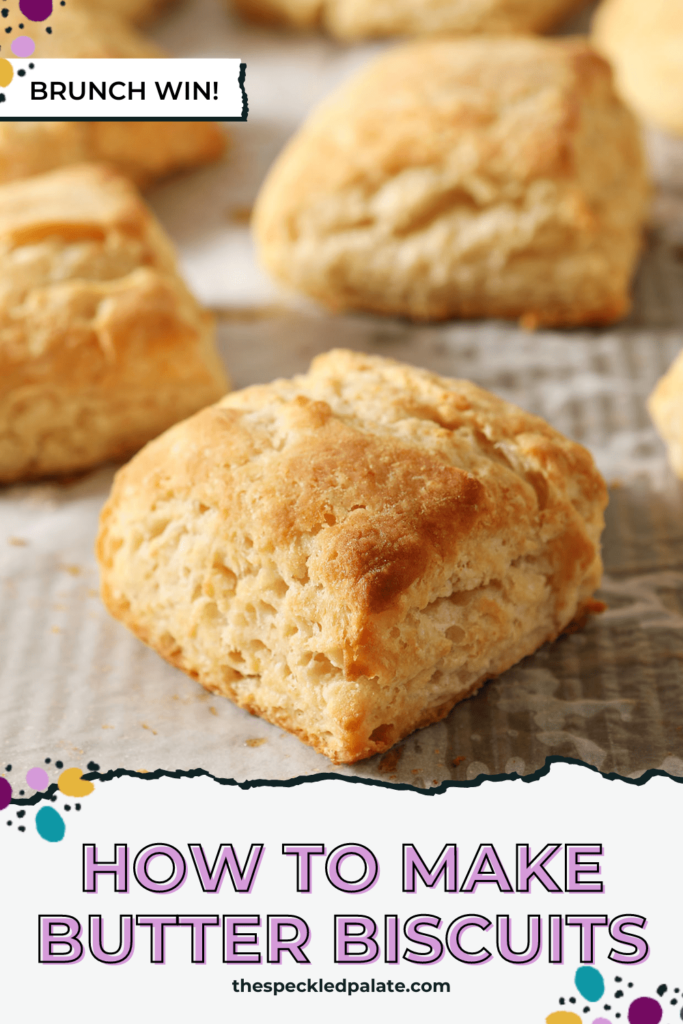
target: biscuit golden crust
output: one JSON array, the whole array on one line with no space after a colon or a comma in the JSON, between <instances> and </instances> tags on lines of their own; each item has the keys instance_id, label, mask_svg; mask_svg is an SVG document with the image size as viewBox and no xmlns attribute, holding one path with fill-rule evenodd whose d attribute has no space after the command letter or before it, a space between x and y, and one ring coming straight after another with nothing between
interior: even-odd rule
<instances>
[{"instance_id":1,"label":"biscuit golden crust","mask_svg":"<svg viewBox=\"0 0 683 1024\"><path fill-rule=\"evenodd\" d=\"M683 135L683 4L678 0L603 0L597 10L593 23L593 39L596 46L611 62L614 68L617 85L624 98L640 116L677 135Z\"/></svg>"},{"instance_id":2,"label":"biscuit golden crust","mask_svg":"<svg viewBox=\"0 0 683 1024\"><path fill-rule=\"evenodd\" d=\"M286 147L268 176L255 207L254 226L262 260L275 277L336 309L354 308L415 318L482 317L524 318L526 324L564 325L613 322L629 310L628 286L639 247L648 191L638 129L632 116L614 96L608 65L582 41L511 38L423 41L397 48L379 59L321 106Z\"/></svg>"},{"instance_id":3,"label":"biscuit golden crust","mask_svg":"<svg viewBox=\"0 0 683 1024\"><path fill-rule=\"evenodd\" d=\"M667 373L659 382L649 399L648 407L653 420L658 430L668 447L669 459L674 472L683 480L683 352L681 352Z\"/></svg>"},{"instance_id":4,"label":"biscuit golden crust","mask_svg":"<svg viewBox=\"0 0 683 1024\"><path fill-rule=\"evenodd\" d=\"M338 763L352 762L385 750L408 733L444 716L457 702L562 631L588 604L601 575L599 543L607 491L587 452L542 422L467 382L451 380L389 360L335 350L315 360L307 374L234 393L152 442L119 474L102 516L98 544L103 598L110 611L164 657L214 691L294 733Z\"/></svg>"},{"instance_id":5,"label":"biscuit golden crust","mask_svg":"<svg viewBox=\"0 0 683 1024\"><path fill-rule=\"evenodd\" d=\"M321 28L337 38L348 40L387 36L456 34L545 32L586 5L586 0L233 0L233 4L246 17L255 21L293 26L302 29Z\"/></svg>"},{"instance_id":6,"label":"biscuit golden crust","mask_svg":"<svg viewBox=\"0 0 683 1024\"><path fill-rule=\"evenodd\" d=\"M0 123L0 183L16 180L75 163L104 161L110 163L141 187L161 177L219 159L225 150L228 138L220 125L212 122L8 122ZM150 58L164 56L164 52L120 18L105 13L67 7L56 12L54 33L39 35L35 56L51 58Z\"/></svg>"},{"instance_id":7,"label":"biscuit golden crust","mask_svg":"<svg viewBox=\"0 0 683 1024\"><path fill-rule=\"evenodd\" d=\"M228 384L213 345L213 322L188 292L177 271L173 250L161 229L130 184L108 168L86 164L0 187L0 250L3 272L0 282L0 483L85 469L107 459L126 456L173 423L222 395Z\"/></svg>"}]
</instances>

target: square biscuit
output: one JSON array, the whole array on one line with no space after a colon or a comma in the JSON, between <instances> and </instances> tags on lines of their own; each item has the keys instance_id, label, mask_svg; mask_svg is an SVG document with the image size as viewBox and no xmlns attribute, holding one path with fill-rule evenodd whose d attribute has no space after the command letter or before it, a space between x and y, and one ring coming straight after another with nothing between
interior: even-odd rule
<instances>
[{"instance_id":1,"label":"square biscuit","mask_svg":"<svg viewBox=\"0 0 683 1024\"><path fill-rule=\"evenodd\" d=\"M570 15L586 6L588 0L344 0L230 0L245 18L267 24L286 25L301 29L323 28L330 34L345 41L376 37L451 34L547 32Z\"/></svg>"},{"instance_id":2,"label":"square biscuit","mask_svg":"<svg viewBox=\"0 0 683 1024\"><path fill-rule=\"evenodd\" d=\"M257 199L253 223L262 263L277 279L335 309L356 309L420 319L491 317L520 319L525 326L610 323L628 312L630 282L640 245L649 192L637 122L614 93L609 65L582 40L511 37L423 40L392 49L343 86L316 110L278 158Z\"/></svg>"},{"instance_id":3,"label":"square biscuit","mask_svg":"<svg viewBox=\"0 0 683 1024\"><path fill-rule=\"evenodd\" d=\"M162 177L216 160L225 152L228 138L221 126L213 122L21 121L0 121L0 183L16 180L73 163L92 162L109 162L140 186L145 186ZM55 9L53 35L41 34L37 41L35 56L49 58L163 58L164 52L124 20L109 13L69 7Z\"/></svg>"},{"instance_id":4,"label":"square biscuit","mask_svg":"<svg viewBox=\"0 0 683 1024\"><path fill-rule=\"evenodd\" d=\"M229 385L214 346L213 318L199 307L179 275L172 246L131 183L106 166L82 164L0 187L0 401L0 483L79 471L102 461L127 455L172 424L221 396Z\"/></svg>"},{"instance_id":5,"label":"square biscuit","mask_svg":"<svg viewBox=\"0 0 683 1024\"><path fill-rule=\"evenodd\" d=\"M351 763L383 751L417 728L442 719L457 702L586 615L601 577L600 541L607 490L588 452L536 418L468 382L449 379L390 360L339 350L316 358L307 374L235 392L153 441L119 472L102 516L98 544L103 599L112 614L164 657L209 689L299 736L336 763Z\"/></svg>"},{"instance_id":6,"label":"square biscuit","mask_svg":"<svg viewBox=\"0 0 683 1024\"><path fill-rule=\"evenodd\" d=\"M666 374L658 383L649 399L648 406L652 418L661 436L667 444L670 464L678 476L683 480L683 350Z\"/></svg>"}]
</instances>

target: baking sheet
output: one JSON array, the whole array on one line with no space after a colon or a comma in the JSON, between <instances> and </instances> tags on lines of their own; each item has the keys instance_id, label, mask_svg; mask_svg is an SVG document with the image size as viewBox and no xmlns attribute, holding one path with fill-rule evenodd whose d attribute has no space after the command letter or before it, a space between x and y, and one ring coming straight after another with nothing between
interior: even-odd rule
<instances>
[{"instance_id":1,"label":"baking sheet","mask_svg":"<svg viewBox=\"0 0 683 1024\"><path fill-rule=\"evenodd\" d=\"M101 606L93 549L98 513L110 487L113 467L105 467L77 480L9 488L0 493L0 759L19 773L49 757L73 765L148 771L203 768L218 777L282 779L328 771L425 787L502 772L532 773L552 754L578 758L603 770L634 777L655 766L683 777L683 485L674 478L645 408L646 397L683 344L683 142L650 131L647 141L657 184L651 227L636 282L633 312L625 322L610 329L526 332L502 321L424 326L369 316L334 317L278 289L257 267L246 221L266 168L313 103L379 49L377 44L343 48L323 38L274 33L245 26L227 14L220 0L198 0L177 10L155 28L154 37L178 55L234 56L246 61L250 122L229 127L233 146L224 162L158 186L148 197L179 248L184 271L199 298L217 313L220 346L236 387L302 371L314 355L337 344L394 357L446 374L466 377L541 416L592 450L611 487L604 546L606 573L601 594L610 609L581 631L546 647L455 708L447 720L411 736L392 751L352 767L338 768L291 736L208 693L134 639Z\"/></svg>"}]
</instances>

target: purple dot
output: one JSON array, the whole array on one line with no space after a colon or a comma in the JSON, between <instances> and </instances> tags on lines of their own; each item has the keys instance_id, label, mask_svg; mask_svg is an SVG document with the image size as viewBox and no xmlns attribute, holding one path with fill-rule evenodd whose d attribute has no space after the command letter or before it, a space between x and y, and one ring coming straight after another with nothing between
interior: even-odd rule
<instances>
[{"instance_id":1,"label":"purple dot","mask_svg":"<svg viewBox=\"0 0 683 1024\"><path fill-rule=\"evenodd\" d=\"M632 1002L629 1007L628 1014L628 1019L631 1024L659 1024L663 1015L663 1011L659 1002L649 997L640 997Z\"/></svg>"},{"instance_id":2,"label":"purple dot","mask_svg":"<svg viewBox=\"0 0 683 1024\"><path fill-rule=\"evenodd\" d=\"M9 782L4 778L0 778L0 810L2 810L8 806L10 802L12 794L12 788Z\"/></svg>"},{"instance_id":3,"label":"purple dot","mask_svg":"<svg viewBox=\"0 0 683 1024\"><path fill-rule=\"evenodd\" d=\"M49 778L47 774L42 768L34 767L27 772L26 777L26 781L31 788L37 791L42 791L46 789L49 784Z\"/></svg>"},{"instance_id":4,"label":"purple dot","mask_svg":"<svg viewBox=\"0 0 683 1024\"><path fill-rule=\"evenodd\" d=\"M32 21L45 21L52 13L53 5L52 0L20 0L19 7L22 14L28 19Z\"/></svg>"},{"instance_id":5,"label":"purple dot","mask_svg":"<svg viewBox=\"0 0 683 1024\"><path fill-rule=\"evenodd\" d=\"M16 56L22 58L30 57L34 53L35 47L34 41L28 36L21 35L15 38L12 43L11 46L12 53Z\"/></svg>"},{"instance_id":6,"label":"purple dot","mask_svg":"<svg viewBox=\"0 0 683 1024\"><path fill-rule=\"evenodd\" d=\"M601 1017L596 1019L591 1023L593 1024L611 1024L611 1022L605 1018Z\"/></svg>"}]
</instances>

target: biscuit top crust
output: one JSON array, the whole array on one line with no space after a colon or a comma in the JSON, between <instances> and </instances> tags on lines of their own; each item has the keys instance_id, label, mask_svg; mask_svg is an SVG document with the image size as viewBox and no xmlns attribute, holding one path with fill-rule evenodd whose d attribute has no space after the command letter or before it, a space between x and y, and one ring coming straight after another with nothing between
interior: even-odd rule
<instances>
[{"instance_id":1,"label":"biscuit top crust","mask_svg":"<svg viewBox=\"0 0 683 1024\"><path fill-rule=\"evenodd\" d=\"M518 201L531 181L541 178L573 179L576 186L591 192L591 167L582 168L575 151L582 99L611 105L614 118L631 120L615 98L609 65L583 39L487 38L420 41L394 48L349 82L313 113L279 160L267 197L267 209L256 210L265 229L272 208L322 218L322 199L353 189L366 196L377 192L391 179L400 179L405 232L431 220L455 201L468 201L483 207L500 200ZM445 195L433 185L422 195L421 169L459 183L459 194ZM385 189L378 214L398 223L401 213ZM322 229L335 229L333 205ZM299 157L304 145L317 155L305 162ZM409 170L413 173L413 196L407 191ZM424 204L438 200L439 209ZM289 224L296 238L296 221ZM640 153L632 154L639 167Z\"/></svg>"},{"instance_id":2,"label":"biscuit top crust","mask_svg":"<svg viewBox=\"0 0 683 1024\"><path fill-rule=\"evenodd\" d=\"M501 577L511 563L547 551L547 572L559 630L569 621L577 603L571 580L581 581L599 559L598 542L607 490L588 453L536 418L467 382L448 379L386 359L337 350L315 359L307 375L235 392L154 440L118 476L103 519L100 558L111 569L123 537L143 536L169 517L165 507L191 508L215 530L214 556L238 576L262 571L298 591L306 620L319 623L325 648L339 650L347 680L364 676L390 677L395 670L383 637L409 613L457 590L468 591ZM114 572L110 599L117 602ZM568 615L564 602L574 602Z\"/></svg>"},{"instance_id":3,"label":"biscuit top crust","mask_svg":"<svg viewBox=\"0 0 683 1024\"><path fill-rule=\"evenodd\" d=\"M72 166L41 176L6 184L0 190L0 245L9 248L37 243L49 237L55 237L66 243L79 240L102 240L111 233L141 239L148 230L153 217L135 189L124 177L108 167L94 164ZM162 261L174 267L169 245L163 247ZM152 262L153 255L150 249L146 262Z\"/></svg>"}]
</instances>

